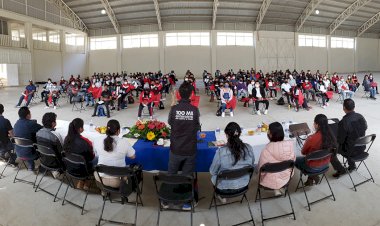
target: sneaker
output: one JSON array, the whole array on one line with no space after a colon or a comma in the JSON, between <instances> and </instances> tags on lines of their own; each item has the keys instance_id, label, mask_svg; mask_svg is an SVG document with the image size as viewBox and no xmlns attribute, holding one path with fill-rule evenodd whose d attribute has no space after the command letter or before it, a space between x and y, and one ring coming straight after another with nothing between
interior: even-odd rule
<instances>
[{"instance_id":1,"label":"sneaker","mask_svg":"<svg viewBox=\"0 0 380 226\"><path fill-rule=\"evenodd\" d=\"M257 115L261 115L261 113L259 109L256 113Z\"/></svg>"},{"instance_id":2,"label":"sneaker","mask_svg":"<svg viewBox=\"0 0 380 226\"><path fill-rule=\"evenodd\" d=\"M56 108L58 107L54 106L54 110L58 109Z\"/></svg>"},{"instance_id":3,"label":"sneaker","mask_svg":"<svg viewBox=\"0 0 380 226\"><path fill-rule=\"evenodd\" d=\"M166 202L161 202L161 205L162 209L168 209L169 208L169 204L165 203Z\"/></svg>"},{"instance_id":4,"label":"sneaker","mask_svg":"<svg viewBox=\"0 0 380 226\"><path fill-rule=\"evenodd\" d=\"M326 105L323 105L322 108L325 109L326 107Z\"/></svg>"},{"instance_id":5,"label":"sneaker","mask_svg":"<svg viewBox=\"0 0 380 226\"><path fill-rule=\"evenodd\" d=\"M90 117L95 117L97 115L94 114Z\"/></svg>"},{"instance_id":6,"label":"sneaker","mask_svg":"<svg viewBox=\"0 0 380 226\"><path fill-rule=\"evenodd\" d=\"M185 204L182 206L182 210L186 211L190 211L192 209L191 204L187 204L189 203Z\"/></svg>"},{"instance_id":7,"label":"sneaker","mask_svg":"<svg viewBox=\"0 0 380 226\"><path fill-rule=\"evenodd\" d=\"M221 203L224 204L228 201L227 200L226 198L222 198L222 197L218 195L216 196Z\"/></svg>"},{"instance_id":8,"label":"sneaker","mask_svg":"<svg viewBox=\"0 0 380 226\"><path fill-rule=\"evenodd\" d=\"M14 106L17 108L21 108L21 106L19 105Z\"/></svg>"},{"instance_id":9,"label":"sneaker","mask_svg":"<svg viewBox=\"0 0 380 226\"><path fill-rule=\"evenodd\" d=\"M274 195L277 196L281 196L282 194L280 190L281 189L274 189L276 190L272 190L274 191Z\"/></svg>"},{"instance_id":10,"label":"sneaker","mask_svg":"<svg viewBox=\"0 0 380 226\"><path fill-rule=\"evenodd\" d=\"M230 112L230 117L233 117L234 116L233 112Z\"/></svg>"},{"instance_id":11,"label":"sneaker","mask_svg":"<svg viewBox=\"0 0 380 226\"><path fill-rule=\"evenodd\" d=\"M268 110L265 110L264 113L264 115L267 115L268 114Z\"/></svg>"},{"instance_id":12,"label":"sneaker","mask_svg":"<svg viewBox=\"0 0 380 226\"><path fill-rule=\"evenodd\" d=\"M45 106L45 109L49 109L49 106Z\"/></svg>"},{"instance_id":13,"label":"sneaker","mask_svg":"<svg viewBox=\"0 0 380 226\"><path fill-rule=\"evenodd\" d=\"M326 106L329 106L329 103L326 102Z\"/></svg>"},{"instance_id":14,"label":"sneaker","mask_svg":"<svg viewBox=\"0 0 380 226\"><path fill-rule=\"evenodd\" d=\"M222 115L220 116L225 117L225 112L222 112Z\"/></svg>"}]
</instances>

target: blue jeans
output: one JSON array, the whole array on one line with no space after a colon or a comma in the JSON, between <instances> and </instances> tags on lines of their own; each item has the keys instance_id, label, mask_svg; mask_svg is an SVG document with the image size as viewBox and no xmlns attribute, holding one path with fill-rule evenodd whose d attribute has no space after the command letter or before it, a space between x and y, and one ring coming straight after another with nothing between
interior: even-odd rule
<instances>
[{"instance_id":1,"label":"blue jeans","mask_svg":"<svg viewBox=\"0 0 380 226\"><path fill-rule=\"evenodd\" d=\"M369 89L370 95L370 97L375 97L376 93L376 89L375 88L371 88Z\"/></svg>"},{"instance_id":2,"label":"blue jeans","mask_svg":"<svg viewBox=\"0 0 380 226\"><path fill-rule=\"evenodd\" d=\"M33 95L28 95L27 101L25 106L28 106L29 105L31 100L32 100ZM21 95L21 96L17 105L18 106L20 106L22 103L24 99L24 95Z\"/></svg>"},{"instance_id":3,"label":"blue jeans","mask_svg":"<svg viewBox=\"0 0 380 226\"><path fill-rule=\"evenodd\" d=\"M324 166L320 168L314 168L310 167L306 164L305 157L303 156L299 156L301 157L297 157L295 163L296 168L300 169L298 170L303 170L308 172L309 173L317 173L326 168L326 166Z\"/></svg>"},{"instance_id":4,"label":"blue jeans","mask_svg":"<svg viewBox=\"0 0 380 226\"><path fill-rule=\"evenodd\" d=\"M225 112L227 105L226 103L222 103L221 108L222 106L222 112ZM233 108L230 108L230 112L233 112Z\"/></svg>"},{"instance_id":5,"label":"blue jeans","mask_svg":"<svg viewBox=\"0 0 380 226\"><path fill-rule=\"evenodd\" d=\"M93 107L94 103L94 98L91 96L87 95L85 96L86 104L89 105L90 100Z\"/></svg>"}]
</instances>

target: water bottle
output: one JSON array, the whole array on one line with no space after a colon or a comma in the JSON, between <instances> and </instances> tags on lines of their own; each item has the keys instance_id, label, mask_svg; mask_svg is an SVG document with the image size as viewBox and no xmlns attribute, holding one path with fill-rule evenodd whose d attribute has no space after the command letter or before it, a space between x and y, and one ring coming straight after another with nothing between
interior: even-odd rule
<instances>
[{"instance_id":1,"label":"water bottle","mask_svg":"<svg viewBox=\"0 0 380 226\"><path fill-rule=\"evenodd\" d=\"M92 119L91 119L89 123L90 129L91 130L95 129L93 128L94 126Z\"/></svg>"},{"instance_id":2,"label":"water bottle","mask_svg":"<svg viewBox=\"0 0 380 226\"><path fill-rule=\"evenodd\" d=\"M220 128L217 128L215 131L217 138L218 139L219 139L220 133Z\"/></svg>"}]
</instances>

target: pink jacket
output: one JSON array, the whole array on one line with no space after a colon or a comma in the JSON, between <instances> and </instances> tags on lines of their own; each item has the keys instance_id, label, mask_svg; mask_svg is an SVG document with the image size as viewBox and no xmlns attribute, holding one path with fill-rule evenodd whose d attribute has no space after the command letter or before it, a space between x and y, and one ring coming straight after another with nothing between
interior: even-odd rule
<instances>
[{"instance_id":1,"label":"pink jacket","mask_svg":"<svg viewBox=\"0 0 380 226\"><path fill-rule=\"evenodd\" d=\"M258 165L259 170L264 164L269 163L275 163L284 161L289 160L295 160L296 157L294 151L294 141L283 141L279 142L272 142L268 143L261 153ZM289 171L285 171L278 173L261 173L261 185L271 189L280 189L288 182L291 170L287 170Z\"/></svg>"}]
</instances>

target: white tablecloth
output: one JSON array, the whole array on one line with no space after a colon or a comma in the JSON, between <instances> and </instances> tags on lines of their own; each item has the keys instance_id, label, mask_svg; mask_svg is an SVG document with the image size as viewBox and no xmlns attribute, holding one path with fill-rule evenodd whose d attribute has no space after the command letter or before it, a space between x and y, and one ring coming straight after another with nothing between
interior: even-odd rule
<instances>
[{"instance_id":1,"label":"white tablecloth","mask_svg":"<svg viewBox=\"0 0 380 226\"><path fill-rule=\"evenodd\" d=\"M81 134L82 136L87 138L94 144L95 141L99 139L103 140L106 136L105 134L101 134L95 130L95 126L91 127L90 126L85 124L83 133ZM59 134L60 134L63 139L64 140L67 135L68 130L70 122L68 121L61 120L57 120L56 130L55 131ZM131 145L132 146L134 145L137 140L135 139L126 138ZM122 137L128 131L122 131L120 135L118 136ZM100 149L104 147L95 147L94 145L94 151L95 151Z\"/></svg>"},{"instance_id":2,"label":"white tablecloth","mask_svg":"<svg viewBox=\"0 0 380 226\"><path fill-rule=\"evenodd\" d=\"M252 146L254 153L255 159L255 163L257 164L260 157L260 155L262 151L269 142L269 140L266 132L257 132L252 128L253 129L247 128L249 129L244 129L240 138L243 142L248 144ZM289 140L293 141L294 147L294 149L296 156L301 156L301 148L297 143L295 139L284 138L286 139L284 140ZM226 142L227 142L226 134L222 131L218 132L220 133L215 132L215 136L217 140L222 140ZM255 134L251 136L247 134L249 130L254 130Z\"/></svg>"}]
</instances>

